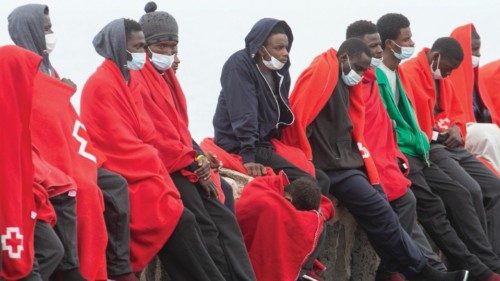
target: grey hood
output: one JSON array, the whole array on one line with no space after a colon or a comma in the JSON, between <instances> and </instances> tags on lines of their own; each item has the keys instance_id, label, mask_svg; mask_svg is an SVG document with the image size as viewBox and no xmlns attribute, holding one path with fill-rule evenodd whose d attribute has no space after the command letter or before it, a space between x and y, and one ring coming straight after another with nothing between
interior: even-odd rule
<instances>
[{"instance_id":1,"label":"grey hood","mask_svg":"<svg viewBox=\"0 0 500 281\"><path fill-rule=\"evenodd\" d=\"M123 18L114 20L106 25L93 39L93 45L97 53L103 57L107 59L111 59L118 67L126 80L128 81L130 77L129 71L126 66L127 62L126 41L125 24Z\"/></svg>"},{"instance_id":2,"label":"grey hood","mask_svg":"<svg viewBox=\"0 0 500 281\"><path fill-rule=\"evenodd\" d=\"M48 6L39 4L28 4L15 8L8 17L8 30L11 38L16 45L36 53L43 57L43 61L39 69L45 73L49 74L52 67L50 62L48 53L45 52L46 48L45 34L43 26L43 18L45 10L48 10Z\"/></svg>"}]
</instances>

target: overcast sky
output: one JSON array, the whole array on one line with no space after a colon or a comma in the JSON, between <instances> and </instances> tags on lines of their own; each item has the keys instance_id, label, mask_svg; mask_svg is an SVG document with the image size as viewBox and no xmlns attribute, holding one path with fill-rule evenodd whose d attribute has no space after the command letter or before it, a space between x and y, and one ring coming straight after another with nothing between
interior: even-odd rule
<instances>
[{"instance_id":1,"label":"overcast sky","mask_svg":"<svg viewBox=\"0 0 500 281\"><path fill-rule=\"evenodd\" d=\"M250 0L246 1L232 0L173 0L171 1L157 1L158 9L172 14L178 22L180 31L179 55L181 60L180 68L177 74L187 97L190 117L190 127L194 138L198 140L213 134L212 119L220 89L219 79L222 66L227 58L234 52L244 47L244 38L256 21L264 17L272 17L285 20L291 26L295 39L290 56L292 82L296 79L300 73L316 55L331 47L337 48L345 37L345 29L351 22L361 19L375 21L382 15L389 12L401 12L410 19L413 36L417 49L431 45L433 41L439 37L449 35L454 28L465 23L473 22L483 40L481 64L500 58L500 42L499 38L500 20L500 0L440 0L409 0L403 1L386 0L372 1L364 0L332 1ZM37 2L20 0L0 0L0 45L12 44L7 29L7 16L17 6L29 3L48 4L54 30L58 39L56 49L51 55L52 63L63 77L71 78L81 90L86 80L102 60L95 52L91 44L92 38L106 24L115 18L126 17L138 20L144 13L143 7L147 1L129 0L58 0Z\"/></svg>"}]
</instances>

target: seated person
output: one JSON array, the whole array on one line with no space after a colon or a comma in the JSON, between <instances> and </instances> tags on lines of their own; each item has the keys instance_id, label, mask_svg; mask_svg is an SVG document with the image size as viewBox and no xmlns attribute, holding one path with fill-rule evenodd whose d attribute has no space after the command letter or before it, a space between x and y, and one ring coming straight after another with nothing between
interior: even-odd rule
<instances>
[{"instance_id":1,"label":"seated person","mask_svg":"<svg viewBox=\"0 0 500 281\"><path fill-rule=\"evenodd\" d=\"M442 37L435 41L431 49L425 48L415 57L402 64L400 70L407 78L403 86L411 93L410 97L415 108L420 128L425 132L430 143L429 159L451 178L458 182L469 192L475 211L480 222L484 233L487 233L490 243L486 240L480 245L475 242L480 240L468 233L463 234L470 250L474 252L488 253L484 249L492 250L496 255L500 255L500 192L500 179L481 162L464 148L462 136L466 134L464 116L460 106L459 97L449 79L444 79L462 63L463 53L458 41L450 37ZM494 256L490 254L488 259L500 262L500 258Z\"/></svg>"},{"instance_id":2,"label":"seated person","mask_svg":"<svg viewBox=\"0 0 500 281\"><path fill-rule=\"evenodd\" d=\"M157 254L168 275L174 280L255 280L254 275L249 266L249 260L234 216L214 198L212 193L205 194L201 186L192 183L180 173L176 175L183 184L179 189L184 188L182 200L181 195L173 181L157 148L159 134L145 109L141 94L137 90L141 85L135 84L130 74L130 70L140 70L146 61L145 44L145 36L139 23L128 19L118 19L109 23L95 36L93 43L97 53L105 58L103 63L87 81L82 92L81 115L87 126L88 131L98 149L104 153L107 159L103 166L121 174L128 182L130 198L131 259L133 272L141 271ZM238 266L238 270L250 268L250 272L247 278L231 277L232 266ZM199 208L192 211L183 205L186 195L191 206ZM218 210L221 215L214 218L209 216L208 211ZM195 211L204 215L202 219L194 216ZM227 260L242 262L237 265ZM219 226L224 228L219 233Z\"/></svg>"},{"instance_id":3,"label":"seated person","mask_svg":"<svg viewBox=\"0 0 500 281\"><path fill-rule=\"evenodd\" d=\"M221 75L221 90L213 120L215 139L215 144L231 154L239 154L248 174L253 177L263 175L266 171L265 166L271 167L275 172L284 171L291 180L303 177L311 177L315 176L323 193L328 193L329 184L328 179L324 173L316 169L300 151L290 154L279 153L279 148L285 145L280 141L282 129L294 122L294 116L289 106L288 97L291 84L289 70L290 65L289 54L293 40L293 36L290 28L286 22L275 19L266 18L258 21L253 27L245 39L245 48L231 55L224 65Z\"/></svg>"},{"instance_id":4,"label":"seated person","mask_svg":"<svg viewBox=\"0 0 500 281\"><path fill-rule=\"evenodd\" d=\"M330 49L315 58L311 64L299 77L290 98L290 103L297 121L283 131L285 143L299 147L312 159L316 166L326 172L332 184L331 192L353 215L359 224L367 233L368 238L380 257L387 265L389 272L400 272L408 278L420 278L426 280L466 280L468 271L446 272L437 271L428 264L428 260L402 227L397 216L392 209L381 187L376 168L363 136L364 118L361 107L362 89L359 84L365 71L370 67L372 55L370 50L364 42L356 38L350 38L343 42L337 51Z\"/></svg>"},{"instance_id":5,"label":"seated person","mask_svg":"<svg viewBox=\"0 0 500 281\"><path fill-rule=\"evenodd\" d=\"M308 178L300 178L290 183L283 172L275 176L270 169L267 176L256 178L246 185L239 199L236 203L236 213L257 279L258 280L272 280L295 281L299 275L302 278L313 277L317 280L321 280L312 269L314 261L320 252L324 238L324 221L333 217L333 206L330 201L322 201L321 194L314 181Z\"/></svg>"},{"instance_id":6,"label":"seated person","mask_svg":"<svg viewBox=\"0 0 500 281\"><path fill-rule=\"evenodd\" d=\"M486 86L484 77L480 74L479 69L481 53L481 39L474 25L472 24L466 24L455 29L450 36L458 41L462 48L464 55L464 59L460 65L450 74L449 78L454 88L460 106L464 114L466 126L465 135L465 148L473 154L487 160L494 168L494 172L500 172L500 127L500 108L495 107L493 100L496 92L490 93Z\"/></svg>"}]
</instances>

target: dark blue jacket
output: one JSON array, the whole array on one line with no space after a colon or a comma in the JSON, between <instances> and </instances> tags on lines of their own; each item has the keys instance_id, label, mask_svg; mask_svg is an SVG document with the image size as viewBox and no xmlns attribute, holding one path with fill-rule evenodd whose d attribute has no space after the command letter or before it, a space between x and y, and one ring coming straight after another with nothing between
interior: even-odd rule
<instances>
[{"instance_id":1,"label":"dark blue jacket","mask_svg":"<svg viewBox=\"0 0 500 281\"><path fill-rule=\"evenodd\" d=\"M293 122L294 118L289 106L288 97L290 86L290 76L289 72L290 60L280 71L274 71L275 82L279 87L279 97L274 95L264 77L257 66L255 56L268 37L273 28L278 24L283 25L289 41L289 52L292 44L293 36L290 28L284 21L268 18L257 21L245 39L246 47L232 55L223 66L221 77L221 89L215 114L213 121L216 144L225 150L232 153L239 153L245 163L255 161L255 146L269 145L269 140L279 136L279 130L281 125L289 125Z\"/></svg>"}]
</instances>

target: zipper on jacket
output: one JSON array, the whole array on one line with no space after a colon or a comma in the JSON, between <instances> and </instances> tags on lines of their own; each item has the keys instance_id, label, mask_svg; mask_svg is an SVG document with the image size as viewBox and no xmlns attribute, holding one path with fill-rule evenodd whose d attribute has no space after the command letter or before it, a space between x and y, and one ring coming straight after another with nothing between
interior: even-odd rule
<instances>
[{"instance_id":1,"label":"zipper on jacket","mask_svg":"<svg viewBox=\"0 0 500 281\"><path fill-rule=\"evenodd\" d=\"M289 124L284 123L279 121L281 116L280 115L280 107L277 99L275 95L274 91L271 87L269 83L261 71L257 64L256 65L256 66L259 72L266 83L268 87L271 91L273 97L276 103L278 112L278 119L277 119L275 127L278 128L280 123L285 125L289 125L293 123L294 119L294 115L290 108L288 107L281 96L281 87L283 80L284 77L280 74L277 71L278 76L280 77L279 90L278 94L279 94L281 99L289 111L292 115L292 122Z\"/></svg>"}]
</instances>

